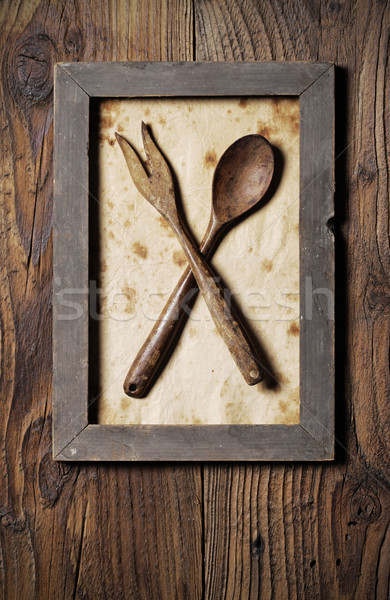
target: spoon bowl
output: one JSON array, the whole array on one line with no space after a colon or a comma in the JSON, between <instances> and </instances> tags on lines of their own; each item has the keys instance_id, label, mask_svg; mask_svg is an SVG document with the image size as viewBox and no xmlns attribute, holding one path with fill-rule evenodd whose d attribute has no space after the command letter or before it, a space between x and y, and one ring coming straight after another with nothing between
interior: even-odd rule
<instances>
[{"instance_id":1,"label":"spoon bowl","mask_svg":"<svg viewBox=\"0 0 390 600\"><path fill-rule=\"evenodd\" d=\"M274 169L274 157L271 145L263 136L252 134L243 137L234 142L224 153L218 163L214 173L212 189L213 193L212 210L215 217L220 224L226 224L236 219L254 207L264 196L271 182Z\"/></svg>"}]
</instances>

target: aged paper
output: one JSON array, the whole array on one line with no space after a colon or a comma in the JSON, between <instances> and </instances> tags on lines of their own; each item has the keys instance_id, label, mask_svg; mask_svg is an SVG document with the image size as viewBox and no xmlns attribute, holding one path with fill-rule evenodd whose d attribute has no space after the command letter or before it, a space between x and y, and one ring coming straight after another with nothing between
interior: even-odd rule
<instances>
[{"instance_id":1,"label":"aged paper","mask_svg":"<svg viewBox=\"0 0 390 600\"><path fill-rule=\"evenodd\" d=\"M101 272L100 282L99 374L98 422L104 424L291 424L299 422L299 102L297 98L170 99L149 99L105 100L100 103L98 182L99 221L97 235L99 239ZM122 386L126 373L187 263L179 243L160 215L136 190L115 137L115 130L129 140L142 157L141 120L149 125L159 146L171 163L179 183L182 203L189 226L198 242L202 239L210 216L212 178L215 166L226 148L237 139L250 133L261 133L274 145L276 160L275 191L268 203L228 233L216 251L212 264L233 293L264 351L268 374L264 382L252 387L246 384L218 333L200 293L180 341L163 373L146 398L134 399L125 396Z\"/></svg>"}]
</instances>

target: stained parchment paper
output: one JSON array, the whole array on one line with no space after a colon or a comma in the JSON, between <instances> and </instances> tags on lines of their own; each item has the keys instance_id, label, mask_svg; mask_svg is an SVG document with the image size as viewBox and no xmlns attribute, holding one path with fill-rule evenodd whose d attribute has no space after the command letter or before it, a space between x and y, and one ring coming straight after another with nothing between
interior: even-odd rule
<instances>
[{"instance_id":1,"label":"stained parchment paper","mask_svg":"<svg viewBox=\"0 0 390 600\"><path fill-rule=\"evenodd\" d=\"M91 176L98 178L96 189L99 216L94 233L99 246L98 311L100 318L92 327L99 327L94 358L100 364L90 365L100 375L96 390L99 424L291 424L299 422L299 103L298 98L270 98L173 99L167 98L104 100L99 104L98 147L98 169ZM275 192L267 204L230 231L220 245L211 263L233 293L265 353L267 374L264 382L252 387L245 383L218 333L200 293L179 343L163 373L146 398L134 399L125 396L122 386L126 373L187 263L179 243L160 215L135 189L114 134L116 130L132 143L142 157L141 120L149 124L159 146L172 165L179 184L183 208L191 230L199 243L206 229L210 212L212 178L215 166L225 149L238 138L250 133L261 133L274 145L276 159Z\"/></svg>"}]
</instances>

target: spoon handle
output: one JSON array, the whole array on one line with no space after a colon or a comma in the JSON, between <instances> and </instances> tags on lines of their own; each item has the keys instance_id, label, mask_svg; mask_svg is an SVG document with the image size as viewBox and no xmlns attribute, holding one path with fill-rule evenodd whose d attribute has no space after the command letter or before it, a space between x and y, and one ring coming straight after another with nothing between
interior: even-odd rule
<instances>
[{"instance_id":1,"label":"spoon handle","mask_svg":"<svg viewBox=\"0 0 390 600\"><path fill-rule=\"evenodd\" d=\"M191 269L188 265L166 303L158 318L144 343L140 349L129 370L123 385L125 393L130 396L139 398L144 396L155 382L155 378L166 358L170 356L171 350L177 342L187 320L199 290ZM220 234L222 230L221 226L211 219L200 246L200 250L206 259L210 258L221 238Z\"/></svg>"},{"instance_id":2,"label":"spoon handle","mask_svg":"<svg viewBox=\"0 0 390 600\"><path fill-rule=\"evenodd\" d=\"M248 385L253 385L263 380L264 374L256 357L256 352L248 336L233 313L231 307L227 301L224 290L182 223L174 218L168 218L170 225L177 235L189 262L191 269L205 300L215 324L221 336L228 348L241 373Z\"/></svg>"}]
</instances>

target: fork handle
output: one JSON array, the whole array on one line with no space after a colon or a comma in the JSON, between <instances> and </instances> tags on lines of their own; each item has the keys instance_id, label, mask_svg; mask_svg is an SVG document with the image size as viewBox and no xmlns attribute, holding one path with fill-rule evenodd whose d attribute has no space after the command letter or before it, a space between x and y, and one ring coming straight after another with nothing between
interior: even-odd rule
<instances>
[{"instance_id":1,"label":"fork handle","mask_svg":"<svg viewBox=\"0 0 390 600\"><path fill-rule=\"evenodd\" d=\"M172 292L163 309L128 371L123 387L126 394L132 397L140 398L146 395L153 384L164 363L166 362L179 338L198 293L199 289L190 267L187 266L176 286ZM211 257L220 239L223 228L215 219L211 219L200 246L200 250L207 260Z\"/></svg>"}]
</instances>

